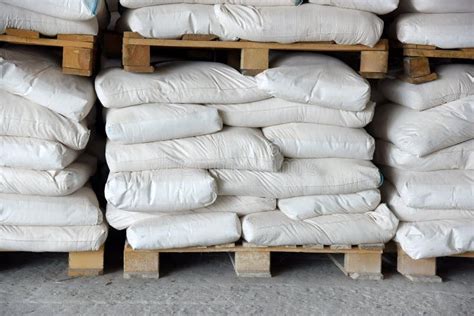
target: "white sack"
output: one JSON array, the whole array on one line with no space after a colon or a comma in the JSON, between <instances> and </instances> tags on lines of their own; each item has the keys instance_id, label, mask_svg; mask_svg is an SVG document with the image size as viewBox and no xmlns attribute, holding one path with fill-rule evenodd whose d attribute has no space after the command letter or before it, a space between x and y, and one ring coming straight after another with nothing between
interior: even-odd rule
<instances>
[{"instance_id":1,"label":"white sack","mask_svg":"<svg viewBox=\"0 0 474 316\"><path fill-rule=\"evenodd\" d=\"M330 125L355 128L360 128L365 126L371 122L374 114L375 103L370 102L364 110L358 112L333 109L319 106L293 102L282 99L275 98L271 98L265 100L240 104L208 104L208 106L218 109L223 121L225 125L243 127L265 127L289 123L309 123Z\"/></svg>"},{"instance_id":2,"label":"white sack","mask_svg":"<svg viewBox=\"0 0 474 316\"><path fill-rule=\"evenodd\" d=\"M397 232L395 240L399 243L404 251L413 259L419 259L446 256L462 253L470 251L474 251L474 219L469 220L463 219L461 220L445 220L424 222L406 223L401 223Z\"/></svg>"},{"instance_id":3,"label":"white sack","mask_svg":"<svg viewBox=\"0 0 474 316\"><path fill-rule=\"evenodd\" d=\"M411 84L398 79L382 80L379 86L379 90L384 94L386 98L393 102L419 111L424 110L469 96L474 94L474 65L464 64L449 64L436 67L434 71L438 74L438 80L420 84Z\"/></svg>"},{"instance_id":4,"label":"white sack","mask_svg":"<svg viewBox=\"0 0 474 316\"><path fill-rule=\"evenodd\" d=\"M474 209L474 170L446 170L427 172L417 172L400 170L388 167L385 167L381 170L386 177L396 188L402 199L406 205L414 208L433 209Z\"/></svg>"},{"instance_id":5,"label":"white sack","mask_svg":"<svg viewBox=\"0 0 474 316\"><path fill-rule=\"evenodd\" d=\"M0 48L0 71L2 75L0 78L0 90L4 90L10 93L18 95L74 120L79 121L85 118L92 108L95 101L95 94L93 86L89 78L62 74L61 64L49 56L37 53L31 50L19 49L4 49Z\"/></svg>"},{"instance_id":6,"label":"white sack","mask_svg":"<svg viewBox=\"0 0 474 316\"><path fill-rule=\"evenodd\" d=\"M255 170L262 171L276 171L280 169L283 159L277 147L271 144L263 135L260 130L247 128L227 127L220 132L207 135L152 143L124 145L111 142L107 144L106 152L107 162L112 172L183 168L200 169L221 168Z\"/></svg>"},{"instance_id":7,"label":"white sack","mask_svg":"<svg viewBox=\"0 0 474 316\"><path fill-rule=\"evenodd\" d=\"M260 172L254 171L222 169L209 171L216 180L218 185L218 194L223 195L235 195L277 198L285 198L312 195L353 193L376 188L381 184L381 176L378 170L370 161L347 159L332 159L288 159L284 161L281 171L277 172Z\"/></svg>"},{"instance_id":8,"label":"white sack","mask_svg":"<svg viewBox=\"0 0 474 316\"><path fill-rule=\"evenodd\" d=\"M381 199L379 190L374 189L348 194L320 195L304 196L278 200L278 207L280 211L293 220L303 220L315 217L338 214L355 214L364 213L375 210L380 203Z\"/></svg>"},{"instance_id":9,"label":"white sack","mask_svg":"<svg viewBox=\"0 0 474 316\"><path fill-rule=\"evenodd\" d=\"M367 12L310 4L304 4L296 7L285 7L281 6L271 7L260 7L229 5L218 5L214 7L217 18L223 29L226 38L238 38L251 41L288 43L303 42L333 41L339 44L361 44L373 47L380 39L383 29L383 22L374 14Z\"/></svg>"},{"instance_id":10,"label":"white sack","mask_svg":"<svg viewBox=\"0 0 474 316\"><path fill-rule=\"evenodd\" d=\"M102 223L103 217L94 191L90 187L85 187L70 195L61 197L54 197L27 195L9 194L0 193L0 225L39 226L79 226L98 225Z\"/></svg>"},{"instance_id":11,"label":"white sack","mask_svg":"<svg viewBox=\"0 0 474 316\"><path fill-rule=\"evenodd\" d=\"M39 170L53 170L62 169L68 166L79 156L80 152L68 148L60 143L51 141L26 137L20 137L0 136L0 166L6 167L32 169Z\"/></svg>"},{"instance_id":12,"label":"white sack","mask_svg":"<svg viewBox=\"0 0 474 316\"><path fill-rule=\"evenodd\" d=\"M457 0L453 1L439 0L400 0L400 9L404 12L436 13L459 13L474 12L474 2L471 0Z\"/></svg>"},{"instance_id":13,"label":"white sack","mask_svg":"<svg viewBox=\"0 0 474 316\"><path fill-rule=\"evenodd\" d=\"M225 4L223 3L231 4L253 6L286 6L299 5L303 0L120 0L121 5L127 8L139 8L149 6L168 4L186 3L193 4L205 4L209 5L214 4Z\"/></svg>"},{"instance_id":14,"label":"white sack","mask_svg":"<svg viewBox=\"0 0 474 316\"><path fill-rule=\"evenodd\" d=\"M383 200L397 217L400 221L409 222L418 222L442 220L452 220L463 219L474 220L474 209L469 210L455 209L426 209L409 207L405 204L392 184L386 181L382 187L381 190Z\"/></svg>"},{"instance_id":15,"label":"white sack","mask_svg":"<svg viewBox=\"0 0 474 316\"><path fill-rule=\"evenodd\" d=\"M238 216L242 216L254 213L272 211L276 209L276 200L271 198L264 198L245 196L218 196L215 202L209 206L191 211L173 212L161 212L157 213L147 212L135 212L118 209L109 204L107 206L107 220L110 225L116 229L121 230L125 229L139 222L153 220L163 216L178 215L183 215L197 213L233 213Z\"/></svg>"},{"instance_id":16,"label":"white sack","mask_svg":"<svg viewBox=\"0 0 474 316\"><path fill-rule=\"evenodd\" d=\"M5 193L29 195L52 196L63 196L71 194L83 187L90 177L95 171L95 165L85 162L77 162L72 164L63 170L51 171L41 171L26 169L17 169L4 167L0 167L0 192Z\"/></svg>"},{"instance_id":17,"label":"white sack","mask_svg":"<svg viewBox=\"0 0 474 316\"><path fill-rule=\"evenodd\" d=\"M59 142L72 149L79 150L85 148L89 140L90 132L87 128L84 123L78 123L62 116L46 108L36 104L22 97L0 90L0 135L9 136L30 137Z\"/></svg>"},{"instance_id":18,"label":"white sack","mask_svg":"<svg viewBox=\"0 0 474 316\"><path fill-rule=\"evenodd\" d=\"M35 0L0 0L0 3L8 4L17 7L43 14L67 20L88 20L95 17L100 7L104 5L104 0L73 0L75 1L67 0L43 0L39 3Z\"/></svg>"},{"instance_id":19,"label":"white sack","mask_svg":"<svg viewBox=\"0 0 474 316\"><path fill-rule=\"evenodd\" d=\"M191 210L207 206L213 203L217 197L215 180L210 176L206 170L192 169L172 169L168 170L159 170L136 172L132 172L110 173L105 189L105 197L109 203L118 208L130 211L157 212L174 212Z\"/></svg>"},{"instance_id":20,"label":"white sack","mask_svg":"<svg viewBox=\"0 0 474 316\"><path fill-rule=\"evenodd\" d=\"M399 148L389 142L378 140L376 142L376 149L374 157L374 162L378 164L385 165L400 169L416 171L430 171L456 169L474 169L474 139L461 143L435 152L422 157L418 157L412 154L399 149Z\"/></svg>"},{"instance_id":21,"label":"white sack","mask_svg":"<svg viewBox=\"0 0 474 316\"><path fill-rule=\"evenodd\" d=\"M329 5L344 8L366 11L381 15L390 13L398 8L399 0L309 0L310 3L318 4L323 5Z\"/></svg>"},{"instance_id":22,"label":"white sack","mask_svg":"<svg viewBox=\"0 0 474 316\"><path fill-rule=\"evenodd\" d=\"M11 6L6 4L0 3L0 34L3 34L7 28L19 29L36 31L44 35L51 36L55 36L59 34L78 34L97 35L99 27L98 20L94 18L84 21L76 21L63 19L23 9L16 6ZM36 1L36 6L42 6L41 4L39 5ZM11 0L16 3L17 1Z\"/></svg>"},{"instance_id":23,"label":"white sack","mask_svg":"<svg viewBox=\"0 0 474 316\"><path fill-rule=\"evenodd\" d=\"M474 138L474 95L444 105L420 112L406 107L394 104L388 104L377 106L375 115L373 121L369 126L369 132L377 138L391 142L403 151L419 156L424 156L445 148L470 140Z\"/></svg>"},{"instance_id":24,"label":"white sack","mask_svg":"<svg viewBox=\"0 0 474 316\"><path fill-rule=\"evenodd\" d=\"M231 67L220 63L204 62L168 62L157 65L153 74L143 74L127 72L123 69L113 68L102 71L97 77L95 83L96 92L100 100L105 107L122 107L139 104L150 103L240 103L262 100L269 97L266 93L258 89L255 79L241 74Z\"/></svg>"},{"instance_id":25,"label":"white sack","mask_svg":"<svg viewBox=\"0 0 474 316\"><path fill-rule=\"evenodd\" d=\"M188 34L212 34L217 36L223 40L232 40L232 38L225 38L221 27L214 12L213 6L200 4L170 4L147 7L129 10L126 10L117 23L117 29L119 32L128 31L133 31L147 38L176 39Z\"/></svg>"},{"instance_id":26,"label":"white sack","mask_svg":"<svg viewBox=\"0 0 474 316\"><path fill-rule=\"evenodd\" d=\"M133 249L153 249L180 248L198 246L209 246L229 243L237 241L241 235L241 227L239 219L236 214L226 213L211 213L209 214L192 214L186 215L164 216L154 220L138 223L132 226L127 229L127 239Z\"/></svg>"},{"instance_id":27,"label":"white sack","mask_svg":"<svg viewBox=\"0 0 474 316\"><path fill-rule=\"evenodd\" d=\"M104 223L100 225L88 226L17 226L0 226L0 250L5 251L49 252L67 252L90 251L97 251L106 240L108 231L108 227Z\"/></svg>"},{"instance_id":28,"label":"white sack","mask_svg":"<svg viewBox=\"0 0 474 316\"><path fill-rule=\"evenodd\" d=\"M245 240L253 244L269 246L300 245L329 245L342 244L351 245L381 243L388 242L395 234L398 223L397 219L383 203L375 211L362 214L341 214L316 217L303 221L289 219L284 213L278 211L253 214L244 217L242 224L242 233Z\"/></svg>"},{"instance_id":29,"label":"white sack","mask_svg":"<svg viewBox=\"0 0 474 316\"><path fill-rule=\"evenodd\" d=\"M400 42L408 44L430 45L445 49L456 48L469 48L474 47L474 37L472 33L474 13L454 13L434 14L414 13L400 14L391 27L392 33L396 32L396 37Z\"/></svg>"},{"instance_id":30,"label":"white sack","mask_svg":"<svg viewBox=\"0 0 474 316\"><path fill-rule=\"evenodd\" d=\"M317 105L330 108L351 111L361 111L365 109L370 100L371 89L369 83L352 69L341 61L335 58L326 55L300 53L283 56L273 62L271 66L276 68L271 68L256 76L258 87L264 91L275 97L295 102Z\"/></svg>"},{"instance_id":31,"label":"white sack","mask_svg":"<svg viewBox=\"0 0 474 316\"><path fill-rule=\"evenodd\" d=\"M108 109L105 115L106 125L105 129L108 137L111 141L128 144L133 143L142 143L175 139L209 134L221 130L223 126L222 121L217 110L199 105L189 104L145 104L126 108L114 109Z\"/></svg>"},{"instance_id":32,"label":"white sack","mask_svg":"<svg viewBox=\"0 0 474 316\"><path fill-rule=\"evenodd\" d=\"M375 140L363 129L356 129L334 126L322 125L306 123L290 123L269 127L263 128L262 131L265 137L278 147L284 157L295 158L342 158L368 160L372 159L375 148Z\"/></svg>"}]
</instances>

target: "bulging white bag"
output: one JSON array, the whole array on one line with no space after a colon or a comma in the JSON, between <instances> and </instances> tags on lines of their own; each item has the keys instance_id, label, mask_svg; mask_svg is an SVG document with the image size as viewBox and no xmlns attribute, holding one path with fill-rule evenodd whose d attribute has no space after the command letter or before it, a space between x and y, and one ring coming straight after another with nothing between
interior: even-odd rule
<instances>
[{"instance_id":1,"label":"bulging white bag","mask_svg":"<svg viewBox=\"0 0 474 316\"><path fill-rule=\"evenodd\" d=\"M369 131L376 137L394 144L402 150L417 156L424 156L460 143L470 140L474 138L474 95L444 105L420 112L411 109L406 107L394 104L387 104L377 107L373 122L369 126Z\"/></svg>"},{"instance_id":2,"label":"bulging white bag","mask_svg":"<svg viewBox=\"0 0 474 316\"><path fill-rule=\"evenodd\" d=\"M387 14L397 9L400 0L310 0L308 2L323 5L329 5L344 8L366 11L371 12L382 15Z\"/></svg>"},{"instance_id":3,"label":"bulging white bag","mask_svg":"<svg viewBox=\"0 0 474 316\"><path fill-rule=\"evenodd\" d=\"M310 195L339 194L353 193L376 188L381 184L381 176L377 168L370 161L333 158L329 159L286 159L280 172L262 172L243 170L217 169L209 171L216 180L218 185L218 191L220 195L235 195L277 198L286 198Z\"/></svg>"},{"instance_id":4,"label":"bulging white bag","mask_svg":"<svg viewBox=\"0 0 474 316\"><path fill-rule=\"evenodd\" d=\"M51 141L26 137L22 137L0 136L0 166L6 167L32 169L39 170L56 170L65 168L69 165L79 156L80 152L71 149L65 146L60 143Z\"/></svg>"},{"instance_id":5,"label":"bulging white bag","mask_svg":"<svg viewBox=\"0 0 474 316\"><path fill-rule=\"evenodd\" d=\"M101 6L103 6L105 1L101 0L76 0L72 1L64 0L41 0L40 6L36 0L0 0L0 3L4 3L28 10L47 15L67 20L88 20L94 18Z\"/></svg>"},{"instance_id":6,"label":"bulging white bag","mask_svg":"<svg viewBox=\"0 0 474 316\"><path fill-rule=\"evenodd\" d=\"M23 9L16 6L0 3L0 34L4 34L7 28L36 31L47 36L55 36L59 34L74 34L97 35L99 28L98 20L94 18L84 21L76 21L63 19ZM41 7L41 5L37 5L37 7Z\"/></svg>"},{"instance_id":7,"label":"bulging white bag","mask_svg":"<svg viewBox=\"0 0 474 316\"><path fill-rule=\"evenodd\" d=\"M470 251L474 251L474 219L469 220L465 219L459 220L444 220L423 222L401 223L397 232L395 239L409 256L414 259L419 259L446 256L463 253Z\"/></svg>"},{"instance_id":8,"label":"bulging white bag","mask_svg":"<svg viewBox=\"0 0 474 316\"><path fill-rule=\"evenodd\" d=\"M217 197L215 180L210 176L206 170L192 169L171 169L167 170L159 170L136 172L129 172L111 173L108 178L105 190L105 196L108 202L117 208L124 209L130 211L155 212L175 212L191 210L207 206L213 203Z\"/></svg>"},{"instance_id":9,"label":"bulging white bag","mask_svg":"<svg viewBox=\"0 0 474 316\"><path fill-rule=\"evenodd\" d=\"M140 222L132 226L127 229L127 240L133 249L155 249L178 248L198 246L209 246L229 243L237 241L241 235L241 226L240 221L236 214L228 213L206 213L204 214L198 214L163 216L154 220L144 222Z\"/></svg>"},{"instance_id":10,"label":"bulging white bag","mask_svg":"<svg viewBox=\"0 0 474 316\"><path fill-rule=\"evenodd\" d=\"M265 137L278 147L284 157L295 158L342 158L368 160L372 159L375 148L375 140L363 129L356 129L334 126L305 123L292 123L263 128L262 131Z\"/></svg>"},{"instance_id":11,"label":"bulging white bag","mask_svg":"<svg viewBox=\"0 0 474 316\"><path fill-rule=\"evenodd\" d=\"M286 6L299 5L303 0L120 0L121 5L127 8L139 8L149 6L177 3L202 4L208 4L206 5L217 4L221 4L226 3L231 4L253 6Z\"/></svg>"},{"instance_id":12,"label":"bulging white bag","mask_svg":"<svg viewBox=\"0 0 474 316\"><path fill-rule=\"evenodd\" d=\"M396 33L396 37L400 42L408 44L426 45L430 45L445 49L468 48L474 47L474 39L472 35L472 22L474 18L474 13L454 13L434 14L414 13L400 14L391 27L391 32Z\"/></svg>"},{"instance_id":13,"label":"bulging white bag","mask_svg":"<svg viewBox=\"0 0 474 316\"><path fill-rule=\"evenodd\" d=\"M135 171L159 169L189 168L194 169L224 168L266 171L276 171L280 169L283 159L277 147L271 144L262 134L260 130L247 128L227 127L220 132L202 136L142 144L123 145L109 142L106 149L107 162L112 172L125 171Z\"/></svg>"},{"instance_id":14,"label":"bulging white bag","mask_svg":"<svg viewBox=\"0 0 474 316\"><path fill-rule=\"evenodd\" d=\"M6 136L29 137L42 139L59 142L72 149L77 150L85 149L89 139L90 133L85 124L76 122L66 118L46 108L36 104L22 97L0 90L0 135Z\"/></svg>"},{"instance_id":15,"label":"bulging white bag","mask_svg":"<svg viewBox=\"0 0 474 316\"><path fill-rule=\"evenodd\" d=\"M98 225L102 223L103 217L95 194L91 188L87 187L83 187L76 192L70 195L59 197L11 194L0 193L0 225L39 226L79 226Z\"/></svg>"},{"instance_id":16,"label":"bulging white bag","mask_svg":"<svg viewBox=\"0 0 474 316\"><path fill-rule=\"evenodd\" d=\"M397 217L400 221L409 222L438 221L436 220L454 220L463 219L474 220L474 209L469 210L457 209L429 209L415 208L407 206L401 198L396 190L390 182L385 181L381 189L382 196L383 200Z\"/></svg>"},{"instance_id":17,"label":"bulging white bag","mask_svg":"<svg viewBox=\"0 0 474 316\"><path fill-rule=\"evenodd\" d=\"M127 72L123 69L113 68L102 71L97 77L95 83L96 92L102 104L106 107L120 107L148 103L242 103L256 101L270 97L258 88L255 79L241 74L231 67L220 63L180 61L163 63L156 66L156 71L151 74L143 74Z\"/></svg>"},{"instance_id":18,"label":"bulging white bag","mask_svg":"<svg viewBox=\"0 0 474 316\"><path fill-rule=\"evenodd\" d=\"M130 30L139 34L144 37L150 38L175 39L188 34L211 34L216 35L225 40L221 26L216 17L213 6L201 4L193 4L180 3L176 4L167 4L140 8L125 11L118 22L117 27L118 31L125 31Z\"/></svg>"},{"instance_id":19,"label":"bulging white bag","mask_svg":"<svg viewBox=\"0 0 474 316\"><path fill-rule=\"evenodd\" d=\"M255 127L253 128L266 127L289 123L309 123L330 125L355 128L360 128L365 126L371 122L374 114L375 103L370 102L364 110L358 112L333 109L320 106L293 102L277 98L271 98L265 100L240 104L208 104L208 106L219 110L219 113L225 125L241 127Z\"/></svg>"},{"instance_id":20,"label":"bulging white bag","mask_svg":"<svg viewBox=\"0 0 474 316\"><path fill-rule=\"evenodd\" d=\"M401 11L406 12L434 13L459 13L474 12L474 2L471 0L458 0L454 1L436 0L400 0L400 7Z\"/></svg>"},{"instance_id":21,"label":"bulging white bag","mask_svg":"<svg viewBox=\"0 0 474 316\"><path fill-rule=\"evenodd\" d=\"M59 62L47 55L38 53L32 50L13 48L4 49L0 47L0 71L2 75L0 78L0 90L4 90L13 94L19 95L37 104L41 105L76 121L84 119L90 111L95 101L95 94L93 86L89 78L67 75L62 73L62 69Z\"/></svg>"},{"instance_id":22,"label":"bulging white bag","mask_svg":"<svg viewBox=\"0 0 474 316\"><path fill-rule=\"evenodd\" d=\"M293 7L276 6L272 7L262 7L227 5L218 5L214 7L216 16L223 29L226 38L238 38L251 41L288 43L299 42L310 42L333 41L339 44L361 44L373 47L379 40L383 30L383 22L374 14L367 12L310 4Z\"/></svg>"},{"instance_id":23,"label":"bulging white bag","mask_svg":"<svg viewBox=\"0 0 474 316\"><path fill-rule=\"evenodd\" d=\"M406 205L414 208L431 209L474 209L474 170L446 170L427 172L420 172L406 171L388 167L383 167L382 172L391 183L395 186L397 191Z\"/></svg>"},{"instance_id":24,"label":"bulging white bag","mask_svg":"<svg viewBox=\"0 0 474 316\"><path fill-rule=\"evenodd\" d=\"M99 225L83 226L9 226L11 225L0 226L0 250L5 251L45 252L68 252L91 251L97 251L104 243L107 237L108 231L107 224L103 223Z\"/></svg>"},{"instance_id":25,"label":"bulging white bag","mask_svg":"<svg viewBox=\"0 0 474 316\"><path fill-rule=\"evenodd\" d=\"M269 94L275 97L295 102L317 105L330 108L351 111L361 111L365 109L370 100L371 89L369 83L352 69L341 61L335 58L328 56L316 54L299 53L284 56L272 62L271 68L256 76L258 87Z\"/></svg>"},{"instance_id":26,"label":"bulging white bag","mask_svg":"<svg viewBox=\"0 0 474 316\"><path fill-rule=\"evenodd\" d=\"M381 81L379 88L386 98L395 103L420 111L460 99L474 94L474 65L464 64L449 64L436 67L435 71L438 75L438 80L420 84L411 84L398 79L389 79Z\"/></svg>"},{"instance_id":27,"label":"bulging white bag","mask_svg":"<svg viewBox=\"0 0 474 316\"><path fill-rule=\"evenodd\" d=\"M288 217L295 220L303 220L315 217L338 214L355 214L364 213L375 210L380 203L381 199L379 190L374 189L348 194L320 195L304 196L278 200L278 208Z\"/></svg>"},{"instance_id":28,"label":"bulging white bag","mask_svg":"<svg viewBox=\"0 0 474 316\"><path fill-rule=\"evenodd\" d=\"M395 168L416 171L430 171L456 169L474 169L474 139L461 143L435 152L421 157L411 154L400 149L391 143L380 140L376 140L376 149L374 157L374 161L378 164L385 165Z\"/></svg>"},{"instance_id":29,"label":"bulging white bag","mask_svg":"<svg viewBox=\"0 0 474 316\"><path fill-rule=\"evenodd\" d=\"M19 169L4 167L0 167L0 192L5 193L29 195L52 196L63 196L71 194L83 187L90 177L95 171L95 163L89 162L75 162L63 170L51 171L42 171L26 169Z\"/></svg>"},{"instance_id":30,"label":"bulging white bag","mask_svg":"<svg viewBox=\"0 0 474 316\"><path fill-rule=\"evenodd\" d=\"M133 143L142 143L175 139L208 134L222 130L223 124L217 110L199 105L189 104L145 104L125 108L115 109L108 109L105 115L107 136L111 141L128 144Z\"/></svg>"},{"instance_id":31,"label":"bulging white bag","mask_svg":"<svg viewBox=\"0 0 474 316\"><path fill-rule=\"evenodd\" d=\"M300 245L333 245L337 244L354 245L362 244L383 243L388 242L395 234L398 224L398 220L383 203L375 211L362 214L340 214L316 217L303 221L289 219L284 213L278 211L253 214L245 216L242 222L242 233L245 240L253 244L269 246Z\"/></svg>"}]
</instances>

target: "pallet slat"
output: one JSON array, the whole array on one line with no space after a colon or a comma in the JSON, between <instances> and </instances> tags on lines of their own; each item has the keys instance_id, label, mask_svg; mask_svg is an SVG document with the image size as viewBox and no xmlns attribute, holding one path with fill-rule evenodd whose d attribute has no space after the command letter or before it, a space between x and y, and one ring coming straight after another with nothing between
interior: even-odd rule
<instances>
[{"instance_id":1,"label":"pallet slat","mask_svg":"<svg viewBox=\"0 0 474 316\"><path fill-rule=\"evenodd\" d=\"M288 44L244 41L219 41L215 36L203 35L186 35L179 39L167 39L145 38L134 32L125 32L123 40L123 63L125 71L138 72L148 72L153 71L148 57L150 52L150 47L215 49L241 50L240 61L238 64L234 55L230 56L231 65L239 65L243 73L249 75L255 75L269 68L269 56L270 50L305 51L340 52L354 52L361 53L361 60L360 73L370 78L383 78L387 72L388 64L388 41L383 39L373 47L361 45L346 45L324 42L304 42ZM138 50L141 53L133 53Z\"/></svg>"}]
</instances>

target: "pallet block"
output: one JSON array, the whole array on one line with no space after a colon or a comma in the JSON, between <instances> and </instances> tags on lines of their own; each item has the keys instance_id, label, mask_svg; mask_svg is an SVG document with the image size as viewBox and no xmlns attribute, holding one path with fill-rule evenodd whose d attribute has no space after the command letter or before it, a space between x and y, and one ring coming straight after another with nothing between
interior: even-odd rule
<instances>
[{"instance_id":1,"label":"pallet block","mask_svg":"<svg viewBox=\"0 0 474 316\"><path fill-rule=\"evenodd\" d=\"M404 63L404 74L399 78L409 83L416 84L429 82L438 79L437 73L431 72L429 60L431 58L444 58L467 59L474 59L474 48L456 49L440 49L434 46L424 45L402 44L397 44L403 49Z\"/></svg>"},{"instance_id":2,"label":"pallet block","mask_svg":"<svg viewBox=\"0 0 474 316\"><path fill-rule=\"evenodd\" d=\"M96 37L92 35L58 34L55 38L45 37L41 37L39 33L34 31L14 29L6 29L6 33L0 36L0 42L5 42L17 44L58 47L62 47L63 51L62 63L63 73L82 76L90 76L93 74L95 46Z\"/></svg>"},{"instance_id":3,"label":"pallet block","mask_svg":"<svg viewBox=\"0 0 474 316\"><path fill-rule=\"evenodd\" d=\"M384 78L388 69L388 41L383 39L373 47L361 45L345 45L335 44L331 42L307 42L288 44L241 41L219 41L215 35L186 35L179 39L172 40L168 39L163 39L145 38L137 33L131 32L125 32L123 42L123 65L125 70L133 72L153 72L153 68L150 64L150 48L155 47L205 49L217 49L236 50L240 51L240 57L239 68L244 74L251 75L255 75L269 68L269 54L271 50L300 51L327 52L346 52L361 53L361 58L360 71L361 75L367 78ZM236 65L235 56L231 57L231 65Z\"/></svg>"},{"instance_id":4,"label":"pallet block","mask_svg":"<svg viewBox=\"0 0 474 316\"><path fill-rule=\"evenodd\" d=\"M408 256L402 249L398 243L397 245L397 271L411 281L416 282L433 283L437 283L442 282L442 278L437 275L436 269L437 265L436 260L438 258L428 258L415 260ZM474 252L470 252L462 254L454 255L451 257L457 257L474 258Z\"/></svg>"},{"instance_id":5,"label":"pallet block","mask_svg":"<svg viewBox=\"0 0 474 316\"><path fill-rule=\"evenodd\" d=\"M244 242L238 245L232 244L204 247L198 247L152 250L133 250L127 242L124 249L124 278L140 277L141 278L159 278L159 253L205 253L226 252L235 254L233 263L236 274L240 277L271 277L271 253L281 252L288 253L309 253L340 254L344 254L344 261L340 264L336 259L332 258L335 263L345 274L353 279L362 279L379 280L383 279L381 268L382 262L383 244L353 246L349 245L334 245L330 246L318 245L294 246L282 246L270 247L253 245Z\"/></svg>"},{"instance_id":6,"label":"pallet block","mask_svg":"<svg viewBox=\"0 0 474 316\"><path fill-rule=\"evenodd\" d=\"M68 275L72 277L87 276L95 276L102 275L104 270L104 245L102 245L100 249L96 251L78 252L69 252L69 262Z\"/></svg>"}]
</instances>

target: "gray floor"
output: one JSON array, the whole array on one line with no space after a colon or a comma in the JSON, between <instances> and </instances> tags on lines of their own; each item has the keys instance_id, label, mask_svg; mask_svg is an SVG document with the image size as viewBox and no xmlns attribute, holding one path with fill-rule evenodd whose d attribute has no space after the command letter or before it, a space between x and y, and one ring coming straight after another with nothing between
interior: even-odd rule
<instances>
[{"instance_id":1,"label":"gray floor","mask_svg":"<svg viewBox=\"0 0 474 316\"><path fill-rule=\"evenodd\" d=\"M66 314L88 314L138 315L157 313L195 314L202 315L218 314L261 315L315 314L398 315L472 315L474 306L474 259L448 258L440 260L439 271L445 282L441 284L412 284L396 273L393 266L386 264L385 281L354 281L345 277L325 255L307 254L278 254L272 257L274 278L268 279L240 279L234 276L232 265L227 254L170 254L162 256L162 278L158 280L123 280L120 268L120 258L110 255L107 263L108 269L104 276L93 278L68 278L65 273L67 266L67 254L0 253L0 315L33 314L37 315Z\"/></svg>"}]
</instances>

